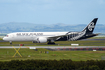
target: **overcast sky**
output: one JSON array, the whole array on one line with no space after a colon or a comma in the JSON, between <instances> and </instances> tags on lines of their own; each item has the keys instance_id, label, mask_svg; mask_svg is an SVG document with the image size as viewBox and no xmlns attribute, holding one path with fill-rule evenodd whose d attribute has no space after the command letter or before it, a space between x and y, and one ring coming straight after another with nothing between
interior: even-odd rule
<instances>
[{"instance_id":1,"label":"overcast sky","mask_svg":"<svg viewBox=\"0 0 105 70\"><path fill-rule=\"evenodd\" d=\"M73 25L76 24L87 24L92 20L94 19L92 18L99 18L98 23L99 24L105 24L105 0L0 0L0 25L1 23L16 22L24 22L40 24L52 24L61 23Z\"/></svg>"}]
</instances>

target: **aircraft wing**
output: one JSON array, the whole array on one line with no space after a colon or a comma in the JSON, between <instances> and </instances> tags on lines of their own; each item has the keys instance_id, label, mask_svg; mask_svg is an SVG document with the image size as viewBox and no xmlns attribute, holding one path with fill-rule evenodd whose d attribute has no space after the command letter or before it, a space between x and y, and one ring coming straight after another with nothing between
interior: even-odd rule
<instances>
[{"instance_id":1,"label":"aircraft wing","mask_svg":"<svg viewBox=\"0 0 105 70\"><path fill-rule=\"evenodd\" d=\"M62 37L74 34L75 33L67 32L66 34L62 35L57 35L49 36L46 38L56 40Z\"/></svg>"},{"instance_id":2,"label":"aircraft wing","mask_svg":"<svg viewBox=\"0 0 105 70\"><path fill-rule=\"evenodd\" d=\"M66 35L56 35L47 37L48 39L52 39L55 40L60 38L64 36L68 36Z\"/></svg>"}]
</instances>

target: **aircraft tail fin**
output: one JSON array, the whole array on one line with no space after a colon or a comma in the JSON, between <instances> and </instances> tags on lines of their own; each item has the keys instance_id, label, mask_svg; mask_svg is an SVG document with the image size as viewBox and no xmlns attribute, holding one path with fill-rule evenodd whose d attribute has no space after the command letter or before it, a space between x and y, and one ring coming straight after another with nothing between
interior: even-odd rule
<instances>
[{"instance_id":1,"label":"aircraft tail fin","mask_svg":"<svg viewBox=\"0 0 105 70\"><path fill-rule=\"evenodd\" d=\"M98 18L94 18L83 30L82 32L86 30L86 33L91 34L93 33L95 26L97 22Z\"/></svg>"}]
</instances>

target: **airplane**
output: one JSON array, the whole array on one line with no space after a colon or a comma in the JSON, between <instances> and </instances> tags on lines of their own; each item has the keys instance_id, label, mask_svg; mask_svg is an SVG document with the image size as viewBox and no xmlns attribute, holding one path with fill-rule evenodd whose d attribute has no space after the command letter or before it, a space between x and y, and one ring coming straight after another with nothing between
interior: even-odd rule
<instances>
[{"instance_id":1,"label":"airplane","mask_svg":"<svg viewBox=\"0 0 105 70\"><path fill-rule=\"evenodd\" d=\"M32 41L34 43L43 43L52 44L56 44L53 42L58 41L74 41L88 38L93 37L98 35L99 34L94 34L93 32L98 19L99 18L95 18L80 32L16 32L7 34L3 39L5 41L9 41L11 45L13 41Z\"/></svg>"}]
</instances>

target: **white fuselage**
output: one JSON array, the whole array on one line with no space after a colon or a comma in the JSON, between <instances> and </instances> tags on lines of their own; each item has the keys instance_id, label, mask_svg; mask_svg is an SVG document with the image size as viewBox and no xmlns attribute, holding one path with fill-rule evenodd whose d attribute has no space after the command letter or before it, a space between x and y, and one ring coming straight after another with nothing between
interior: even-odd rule
<instances>
[{"instance_id":1,"label":"white fuselage","mask_svg":"<svg viewBox=\"0 0 105 70\"><path fill-rule=\"evenodd\" d=\"M17 32L13 33L7 34L8 35L4 37L3 40L8 41L35 41L35 39L39 37L43 37L48 39L52 37L65 35L67 32Z\"/></svg>"}]
</instances>

